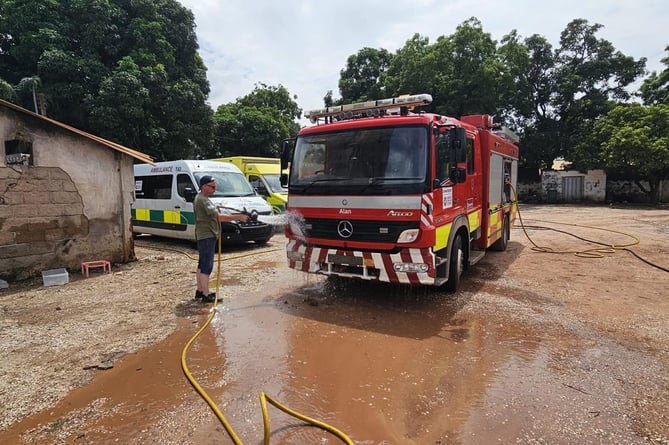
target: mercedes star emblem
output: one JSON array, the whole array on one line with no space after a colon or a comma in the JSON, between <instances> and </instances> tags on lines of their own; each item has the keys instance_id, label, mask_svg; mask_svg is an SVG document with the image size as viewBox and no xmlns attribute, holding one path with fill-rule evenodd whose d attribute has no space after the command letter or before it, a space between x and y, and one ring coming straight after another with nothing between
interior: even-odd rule
<instances>
[{"instance_id":1,"label":"mercedes star emblem","mask_svg":"<svg viewBox=\"0 0 669 445\"><path fill-rule=\"evenodd\" d=\"M343 238L348 238L352 236L353 232L353 226L351 222L346 220L342 220L344 221L340 221L337 227L338 234Z\"/></svg>"}]
</instances>

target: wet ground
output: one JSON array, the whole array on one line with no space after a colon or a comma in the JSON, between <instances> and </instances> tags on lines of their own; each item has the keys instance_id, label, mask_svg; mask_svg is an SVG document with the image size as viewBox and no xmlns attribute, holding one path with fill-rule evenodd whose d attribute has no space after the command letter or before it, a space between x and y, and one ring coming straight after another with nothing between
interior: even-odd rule
<instances>
[{"instance_id":1,"label":"wet ground","mask_svg":"<svg viewBox=\"0 0 669 445\"><path fill-rule=\"evenodd\" d=\"M492 252L464 276L462 288L455 294L429 288L413 288L309 276L287 269L281 249L269 249L225 263L219 301L209 327L197 338L185 357L190 371L219 408L243 443L262 444L263 423L258 394L263 392L300 413L336 427L357 444L640 444L669 443L669 334L668 274L621 250L597 259L533 252L531 243L517 227L506 252ZM118 359L112 369L98 373L88 385L74 390L57 405L9 427L0 437L18 443L54 443L211 444L234 443L219 421L185 379L180 360L184 345L208 318L210 305L179 319L178 329L162 343ZM604 226L640 237L641 242L633 249L648 260L667 267L669 211L615 211L605 208L588 209L553 206L551 213L544 208L528 209L524 216L527 226L543 224L544 218ZM271 444L335 444L339 439L270 407ZM536 227L526 229L536 241L573 249L582 241ZM59 422L80 422L75 432L58 437ZM620 235L595 234L586 229L579 235L598 238Z\"/></svg>"}]
</instances>

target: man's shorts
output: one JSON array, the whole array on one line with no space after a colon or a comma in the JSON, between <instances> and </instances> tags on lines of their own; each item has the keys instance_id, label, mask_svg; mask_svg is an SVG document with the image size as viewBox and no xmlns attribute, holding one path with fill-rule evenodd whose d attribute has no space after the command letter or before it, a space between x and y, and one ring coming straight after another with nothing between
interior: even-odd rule
<instances>
[{"instance_id":1,"label":"man's shorts","mask_svg":"<svg viewBox=\"0 0 669 445\"><path fill-rule=\"evenodd\" d=\"M202 240L198 240L197 244L199 256L198 263L198 268L201 273L209 275L212 273L215 253L216 247L216 238L207 238Z\"/></svg>"}]
</instances>

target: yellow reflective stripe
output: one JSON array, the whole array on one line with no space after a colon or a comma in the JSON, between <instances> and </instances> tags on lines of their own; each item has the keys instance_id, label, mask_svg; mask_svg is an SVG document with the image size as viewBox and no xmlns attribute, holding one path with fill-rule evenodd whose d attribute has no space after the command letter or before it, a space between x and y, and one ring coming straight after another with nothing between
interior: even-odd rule
<instances>
[{"instance_id":1,"label":"yellow reflective stripe","mask_svg":"<svg viewBox=\"0 0 669 445\"><path fill-rule=\"evenodd\" d=\"M155 222L173 224L188 224L188 214L192 215L192 212L184 212L173 210L160 210L141 208L143 209L138 208L134 210L136 220L139 221Z\"/></svg>"},{"instance_id":2,"label":"yellow reflective stripe","mask_svg":"<svg viewBox=\"0 0 669 445\"><path fill-rule=\"evenodd\" d=\"M443 226L437 227L435 231L435 245L433 249L434 252L438 251L446 247L448 242L449 237L452 226L452 222Z\"/></svg>"},{"instance_id":3,"label":"yellow reflective stripe","mask_svg":"<svg viewBox=\"0 0 669 445\"><path fill-rule=\"evenodd\" d=\"M149 221L150 219L150 210L148 209L135 209L136 220L145 221Z\"/></svg>"},{"instance_id":4,"label":"yellow reflective stripe","mask_svg":"<svg viewBox=\"0 0 669 445\"><path fill-rule=\"evenodd\" d=\"M163 210L163 221L167 223L178 224L180 223L180 219L181 213L180 211L165 210L164 212Z\"/></svg>"},{"instance_id":5,"label":"yellow reflective stripe","mask_svg":"<svg viewBox=\"0 0 669 445\"><path fill-rule=\"evenodd\" d=\"M482 210L478 210L469 214L468 213L469 227L470 232L473 232L480 227L482 218Z\"/></svg>"},{"instance_id":6,"label":"yellow reflective stripe","mask_svg":"<svg viewBox=\"0 0 669 445\"><path fill-rule=\"evenodd\" d=\"M502 229L504 212L500 209L501 210L496 211L490 215L489 222L487 229L487 245L489 246L495 241L501 237L501 233Z\"/></svg>"}]
</instances>

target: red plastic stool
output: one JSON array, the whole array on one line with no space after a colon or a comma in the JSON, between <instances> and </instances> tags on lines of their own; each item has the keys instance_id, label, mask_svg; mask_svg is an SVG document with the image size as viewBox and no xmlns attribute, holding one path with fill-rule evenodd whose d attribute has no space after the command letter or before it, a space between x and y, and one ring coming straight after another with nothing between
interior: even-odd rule
<instances>
[{"instance_id":1,"label":"red plastic stool","mask_svg":"<svg viewBox=\"0 0 669 445\"><path fill-rule=\"evenodd\" d=\"M97 260L99 261L81 262L81 269L82 273L85 277L89 277L89 269L92 268L102 267L104 273L111 273L111 266L109 261L105 260Z\"/></svg>"}]
</instances>

